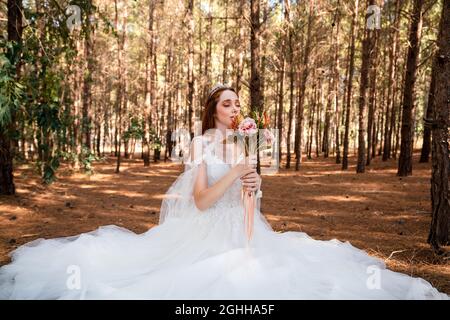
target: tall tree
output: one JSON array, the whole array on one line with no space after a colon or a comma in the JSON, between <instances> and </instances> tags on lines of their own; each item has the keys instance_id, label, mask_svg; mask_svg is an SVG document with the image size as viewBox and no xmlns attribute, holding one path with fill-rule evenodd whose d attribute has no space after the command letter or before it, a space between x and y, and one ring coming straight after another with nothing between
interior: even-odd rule
<instances>
[{"instance_id":1,"label":"tall tree","mask_svg":"<svg viewBox=\"0 0 450 320\"><path fill-rule=\"evenodd\" d=\"M228 41L224 44L223 49L223 55L222 74L222 83L227 83L228 79ZM225 6L224 28L224 34L228 34L228 9L229 7L228 0L225 0L224 6Z\"/></svg>"},{"instance_id":2,"label":"tall tree","mask_svg":"<svg viewBox=\"0 0 450 320\"><path fill-rule=\"evenodd\" d=\"M261 25L260 18L260 0L251 0L251 28L250 45L251 57L250 62L251 66L250 75L251 76L250 83L250 94L251 110L256 112L261 113L262 104L260 76L260 29ZM258 157L257 170L260 174L260 169L259 152Z\"/></svg>"},{"instance_id":3,"label":"tall tree","mask_svg":"<svg viewBox=\"0 0 450 320\"><path fill-rule=\"evenodd\" d=\"M434 91L434 106L432 114L432 119L429 123L432 130L432 171L431 184L432 218L428 241L435 250L441 253L440 246L444 246L449 244L450 214L449 194L450 162L449 154L450 100L450 7L450 0L444 0L443 5L437 43L438 49L434 57L436 66L433 70L436 81Z\"/></svg>"},{"instance_id":4,"label":"tall tree","mask_svg":"<svg viewBox=\"0 0 450 320\"><path fill-rule=\"evenodd\" d=\"M304 100L306 89L306 83L308 78L309 72L309 62L311 49L312 35L311 37L314 21L314 1L310 0L308 16L307 29L306 39L304 52L303 57L301 72L298 96L299 94L299 99L296 111L296 133L295 131L296 139L295 138L296 146L296 163L295 170L299 170L300 167L301 157L302 133L303 129L304 107Z\"/></svg>"},{"instance_id":5,"label":"tall tree","mask_svg":"<svg viewBox=\"0 0 450 320\"><path fill-rule=\"evenodd\" d=\"M283 127L283 121L284 103L283 105L284 97L284 89L285 67L285 55L283 49L285 45L285 37L281 35L281 49L279 52L279 67L277 70L278 96L277 103L278 107L277 112L277 122L278 136L279 158L279 163L281 167L282 153L282 149ZM290 113L289 118L291 122L292 119L292 113L293 112L289 111ZM288 128L288 137L291 131ZM290 147L288 147L289 151L290 153ZM289 123L287 127L289 128Z\"/></svg>"},{"instance_id":6,"label":"tall tree","mask_svg":"<svg viewBox=\"0 0 450 320\"><path fill-rule=\"evenodd\" d=\"M188 126L191 138L191 140L194 136L193 116L194 114L193 98L194 96L194 21L193 14L194 0L188 0L187 10L186 13L187 33L188 39L187 38L188 46L188 92L187 96L188 114Z\"/></svg>"},{"instance_id":7,"label":"tall tree","mask_svg":"<svg viewBox=\"0 0 450 320\"><path fill-rule=\"evenodd\" d=\"M346 91L347 95L346 99L345 120L345 131L344 136L343 151L342 170L348 170L348 159L349 143L350 121L350 116L352 100L352 95L354 67L355 51L355 40L356 36L355 33L357 20L358 8L359 0L355 0L352 12L352 17L350 33L349 61L347 76L347 89Z\"/></svg>"},{"instance_id":8,"label":"tall tree","mask_svg":"<svg viewBox=\"0 0 450 320\"><path fill-rule=\"evenodd\" d=\"M12 103L10 104L0 105L0 109L6 108L2 113L10 115L9 119L6 117L0 117L0 194L9 195L15 194L15 188L13 172L13 160L15 152L14 151L12 137L14 135L15 127L15 121L16 105ZM8 55L11 65L16 67L10 69L11 75L17 82L20 75L20 60L21 50L19 49L22 43L22 0L7 0L7 23L8 41L13 41L14 43L9 49Z\"/></svg>"},{"instance_id":9,"label":"tall tree","mask_svg":"<svg viewBox=\"0 0 450 320\"><path fill-rule=\"evenodd\" d=\"M156 84L153 78L155 67L153 63L155 54L154 53L154 49L155 37L153 28L154 22L155 2L150 0L148 11L148 35L146 43L145 73L144 94L144 99L145 107L144 111L143 144L143 154L144 166L150 166L150 146L152 123L152 106L155 100L154 91L153 89Z\"/></svg>"},{"instance_id":10,"label":"tall tree","mask_svg":"<svg viewBox=\"0 0 450 320\"><path fill-rule=\"evenodd\" d=\"M365 143L365 112L367 101L366 92L367 92L369 76L369 70L372 64L372 55L371 53L375 44L375 30L371 29L366 26L365 31L365 36L362 45L362 56L360 72L360 83L358 103L358 157L356 169L357 173L365 173L365 154L366 150ZM376 2L373 0L368 0L368 6L373 6ZM367 14L365 19L369 19L369 14Z\"/></svg>"},{"instance_id":11,"label":"tall tree","mask_svg":"<svg viewBox=\"0 0 450 320\"><path fill-rule=\"evenodd\" d=\"M334 48L333 78L334 99L335 107L335 132L336 164L341 164L340 144L339 133L340 135L339 100L340 81L339 66L339 55L340 43L339 39L340 35L340 26L341 14L340 9L340 1L338 0L332 26L336 28Z\"/></svg>"},{"instance_id":12,"label":"tall tree","mask_svg":"<svg viewBox=\"0 0 450 320\"><path fill-rule=\"evenodd\" d=\"M289 0L284 0L284 21L286 25L286 29L285 36L283 37L285 46L287 47L287 53L288 59L287 63L289 70L289 106L288 123L288 127L286 141L287 148L286 163L286 169L290 169L291 159L291 141L292 125L294 114L294 73L293 52L292 29L292 24L290 18L290 4ZM281 100L284 98L281 96ZM283 62L284 65L284 59Z\"/></svg>"},{"instance_id":13,"label":"tall tree","mask_svg":"<svg viewBox=\"0 0 450 320\"><path fill-rule=\"evenodd\" d=\"M116 100L116 110L118 114L118 121L116 124L116 137L118 140L118 147L116 167L115 173L119 173L120 169L121 159L121 149L123 132L122 127L122 117L125 112L126 114L126 105L127 101L126 96L127 89L126 72L126 65L124 57L124 52L126 40L127 31L127 5L124 1L120 4L124 7L121 26L122 32L118 32L117 41L118 46L117 51L118 75L117 91ZM116 30L119 30L119 18L118 1L120 0L115 0L115 20Z\"/></svg>"},{"instance_id":14,"label":"tall tree","mask_svg":"<svg viewBox=\"0 0 450 320\"><path fill-rule=\"evenodd\" d=\"M93 50L94 46L93 41L93 26L90 17L92 13L92 2L88 1L86 6L87 10L86 15L84 33L84 59L86 63L84 70L82 102L82 134L83 146L89 151L91 151L91 126L92 118L91 114L92 92L92 82L93 80L92 75L94 62L93 55Z\"/></svg>"},{"instance_id":15,"label":"tall tree","mask_svg":"<svg viewBox=\"0 0 450 320\"><path fill-rule=\"evenodd\" d=\"M437 59L433 59L431 75L427 105L425 119L429 119L433 116L434 102L434 95L436 84L436 76L437 72L436 68L438 67L436 60ZM421 156L419 162L424 163L429 162L429 157L431 150L431 129L429 125L424 125L423 138L423 142L421 152Z\"/></svg>"},{"instance_id":16,"label":"tall tree","mask_svg":"<svg viewBox=\"0 0 450 320\"><path fill-rule=\"evenodd\" d=\"M396 91L394 90L396 86L395 83L395 72L398 59L397 55L398 53L399 29L401 6L400 0L396 0L395 4L394 21L390 27L391 42L392 44L389 48L389 58L388 81L387 103L386 110L384 138L383 153L382 160L385 161L390 158L391 150L392 133L395 122L395 97Z\"/></svg>"},{"instance_id":17,"label":"tall tree","mask_svg":"<svg viewBox=\"0 0 450 320\"><path fill-rule=\"evenodd\" d=\"M373 133L373 131L375 124L375 105L377 89L376 83L377 77L377 58L379 58L377 54L377 44L379 36L379 32L375 28L373 36L373 48L370 53L371 57L370 59L372 63L371 64L369 73L370 75L369 84L370 88L368 98L368 107L367 134L367 143L366 166L370 165L371 159L371 152L375 146L374 142L372 141L375 136Z\"/></svg>"},{"instance_id":18,"label":"tall tree","mask_svg":"<svg viewBox=\"0 0 450 320\"><path fill-rule=\"evenodd\" d=\"M412 174L412 160L413 150L414 128L415 89L417 65L420 46L420 42L422 27L422 14L423 0L414 0L413 11L411 17L411 22L408 41L409 45L404 83L403 102L402 117L400 154L398 164L397 176L407 176Z\"/></svg>"}]
</instances>

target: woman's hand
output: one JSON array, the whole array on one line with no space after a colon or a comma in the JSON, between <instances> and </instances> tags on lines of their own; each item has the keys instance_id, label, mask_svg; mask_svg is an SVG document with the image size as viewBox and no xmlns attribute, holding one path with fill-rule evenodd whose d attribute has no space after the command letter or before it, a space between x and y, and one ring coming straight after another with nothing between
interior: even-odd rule
<instances>
[{"instance_id":1,"label":"woman's hand","mask_svg":"<svg viewBox=\"0 0 450 320\"><path fill-rule=\"evenodd\" d=\"M261 179L257 172L255 167L257 162L256 155L251 155L246 158L245 164L240 163L235 167L241 168L239 176L242 182L245 191L256 191L260 188Z\"/></svg>"},{"instance_id":2,"label":"woman's hand","mask_svg":"<svg viewBox=\"0 0 450 320\"><path fill-rule=\"evenodd\" d=\"M256 163L256 158L252 156L246 158L245 161L242 159L235 165L232 167L232 171L234 175L234 178L237 179L254 172L256 173L255 165Z\"/></svg>"},{"instance_id":3,"label":"woman's hand","mask_svg":"<svg viewBox=\"0 0 450 320\"><path fill-rule=\"evenodd\" d=\"M243 188L244 186L245 191L254 191L256 192L260 187L261 182L261 178L256 171L256 169L252 172L245 175L240 178L242 182Z\"/></svg>"},{"instance_id":4,"label":"woman's hand","mask_svg":"<svg viewBox=\"0 0 450 320\"><path fill-rule=\"evenodd\" d=\"M242 178L242 177L252 173L256 173L256 170L253 166L245 164L240 163L236 165L235 165L232 169L234 176L235 179Z\"/></svg>"}]
</instances>

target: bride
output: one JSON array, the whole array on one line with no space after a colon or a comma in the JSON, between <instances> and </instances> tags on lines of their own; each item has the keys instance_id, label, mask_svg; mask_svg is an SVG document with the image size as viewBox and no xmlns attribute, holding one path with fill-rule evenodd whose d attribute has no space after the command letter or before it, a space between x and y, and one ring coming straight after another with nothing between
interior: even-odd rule
<instances>
[{"instance_id":1,"label":"bride","mask_svg":"<svg viewBox=\"0 0 450 320\"><path fill-rule=\"evenodd\" d=\"M0 268L0 298L5 299L303 299L449 299L447 295L440 292L424 279L413 277L387 269L383 261L370 255L346 242L335 239L327 241L314 240L303 232L274 232L257 207L255 211L253 236L249 242L246 236L240 190L256 191L260 189L261 179L255 170L234 153L229 144L223 144L223 139L218 139L231 125L234 116L240 111L239 99L233 88L217 84L210 93L205 107L201 134L192 140L184 171L167 191L161 207L160 223L143 234L137 234L117 226L104 226L94 231L70 237L51 239L37 239L18 248L11 253L12 262Z\"/></svg>"}]
</instances>

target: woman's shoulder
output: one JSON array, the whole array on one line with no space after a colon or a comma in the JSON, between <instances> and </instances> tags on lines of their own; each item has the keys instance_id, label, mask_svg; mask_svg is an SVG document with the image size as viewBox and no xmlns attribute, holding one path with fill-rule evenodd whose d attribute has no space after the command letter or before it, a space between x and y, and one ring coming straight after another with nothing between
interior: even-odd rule
<instances>
[{"instance_id":1,"label":"woman's shoulder","mask_svg":"<svg viewBox=\"0 0 450 320\"><path fill-rule=\"evenodd\" d=\"M196 144L200 144L204 145L204 146L212 143L215 141L215 137L213 135L206 133L204 134L203 134L195 136L194 137L191 142L191 143Z\"/></svg>"},{"instance_id":2,"label":"woman's shoulder","mask_svg":"<svg viewBox=\"0 0 450 320\"><path fill-rule=\"evenodd\" d=\"M198 153L200 150L204 150L203 151L211 144L211 140L210 137L204 134L200 135L198 135L194 136L190 143L191 147L190 148L192 153L192 150L196 150Z\"/></svg>"},{"instance_id":3,"label":"woman's shoulder","mask_svg":"<svg viewBox=\"0 0 450 320\"><path fill-rule=\"evenodd\" d=\"M196 135L196 137L195 135L191 141L191 145L204 145L206 141L206 137L205 139L204 135Z\"/></svg>"}]
</instances>

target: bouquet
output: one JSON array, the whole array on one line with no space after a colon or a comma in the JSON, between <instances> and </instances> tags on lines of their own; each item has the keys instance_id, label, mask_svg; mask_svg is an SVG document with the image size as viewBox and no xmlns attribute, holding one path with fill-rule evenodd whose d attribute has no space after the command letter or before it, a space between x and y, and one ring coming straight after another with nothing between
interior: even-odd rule
<instances>
[{"instance_id":1,"label":"bouquet","mask_svg":"<svg viewBox=\"0 0 450 320\"><path fill-rule=\"evenodd\" d=\"M269 118L266 112L260 113L253 111L246 117L239 113L233 120L232 125L234 132L231 136L234 142L240 141L244 145L245 159L245 163L256 166L257 153L262 149L272 144L274 137L272 133L268 128L269 122ZM251 239L253 231L254 211L256 204L256 195L255 191L245 191L243 187L241 197L244 209L244 223L248 240ZM250 159L251 163L248 162Z\"/></svg>"}]
</instances>

